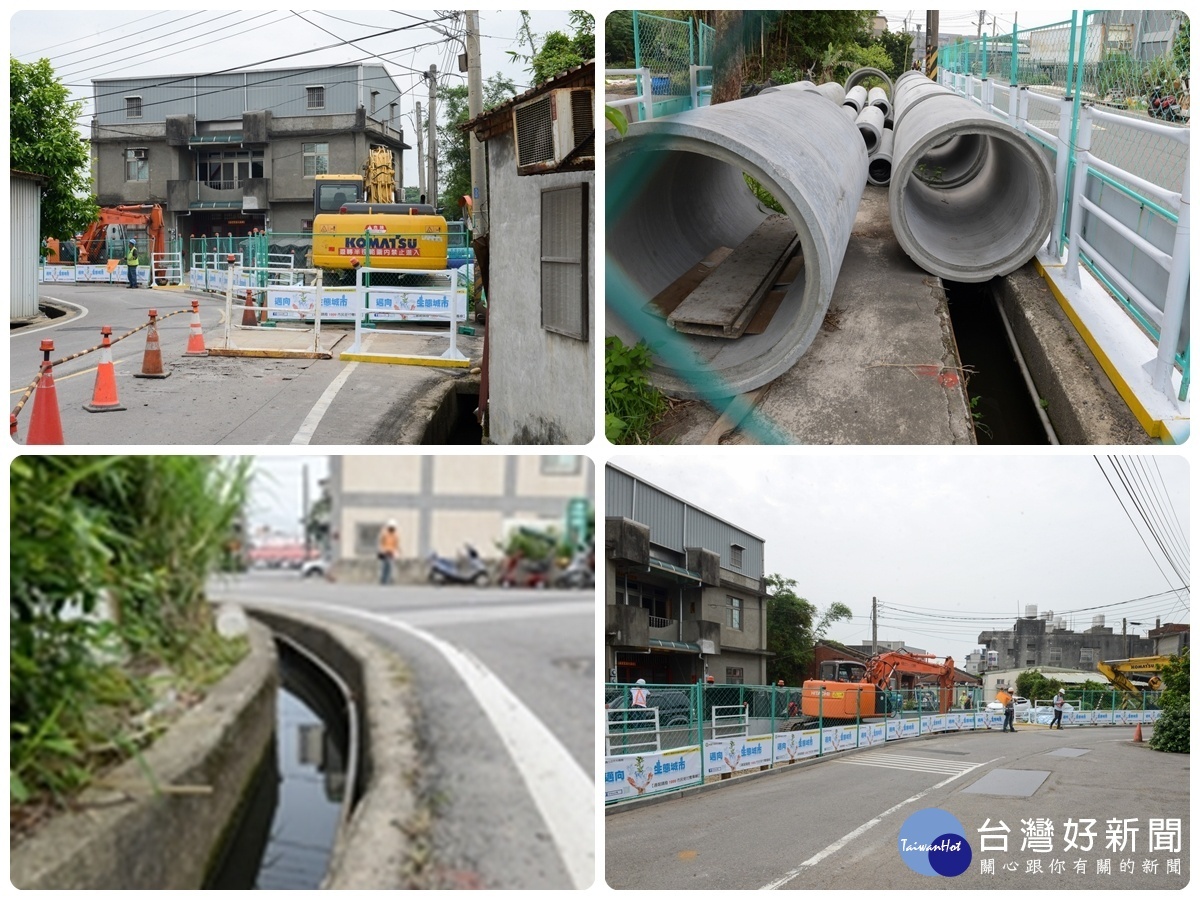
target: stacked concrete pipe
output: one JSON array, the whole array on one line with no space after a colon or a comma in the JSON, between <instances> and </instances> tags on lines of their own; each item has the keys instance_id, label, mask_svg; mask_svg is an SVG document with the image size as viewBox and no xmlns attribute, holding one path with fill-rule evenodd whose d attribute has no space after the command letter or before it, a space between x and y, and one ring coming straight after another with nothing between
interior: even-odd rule
<instances>
[{"instance_id":1,"label":"stacked concrete pipe","mask_svg":"<svg viewBox=\"0 0 1200 900\"><path fill-rule=\"evenodd\" d=\"M867 105L868 91L860 85L846 90L843 103L854 108L856 115Z\"/></svg>"},{"instance_id":2,"label":"stacked concrete pipe","mask_svg":"<svg viewBox=\"0 0 1200 900\"><path fill-rule=\"evenodd\" d=\"M979 282L1014 271L1032 258L1051 228L1055 201L1054 175L1043 153L1031 140L951 91L936 84L917 71L898 78L893 96L895 129L888 205L893 230L904 251L923 269L951 281Z\"/></svg>"},{"instance_id":3,"label":"stacked concrete pipe","mask_svg":"<svg viewBox=\"0 0 1200 900\"><path fill-rule=\"evenodd\" d=\"M890 182L892 167L892 157L894 141L894 130L884 127L878 149L869 157L868 166L868 183L878 186L886 186Z\"/></svg>"},{"instance_id":4,"label":"stacked concrete pipe","mask_svg":"<svg viewBox=\"0 0 1200 900\"><path fill-rule=\"evenodd\" d=\"M608 330L629 344L643 338L666 342L665 326L640 307L719 247L737 247L769 215L746 186L743 172L757 181L778 200L796 230L804 264L763 334L728 339L672 334L671 352L660 348L650 377L667 394L689 398L740 394L766 384L788 370L812 344L827 311L866 182L867 154L855 125L816 90L786 89L632 125L623 138L610 133L606 145L606 190L610 200L606 226Z\"/></svg>"},{"instance_id":5,"label":"stacked concrete pipe","mask_svg":"<svg viewBox=\"0 0 1200 900\"><path fill-rule=\"evenodd\" d=\"M888 96L894 96L894 88L893 83L889 76L880 69L872 67L862 67L851 73L844 85L844 90L848 93L856 86L867 79L873 77L883 82L886 86L886 92Z\"/></svg>"},{"instance_id":6,"label":"stacked concrete pipe","mask_svg":"<svg viewBox=\"0 0 1200 900\"><path fill-rule=\"evenodd\" d=\"M845 96L841 85L833 81L818 85L808 80L803 80L782 85L775 85L762 89L758 94L763 95L781 91L790 91L803 90L815 92L826 97L834 103L840 105L844 102Z\"/></svg>"},{"instance_id":7,"label":"stacked concrete pipe","mask_svg":"<svg viewBox=\"0 0 1200 900\"><path fill-rule=\"evenodd\" d=\"M873 87L868 92L868 105L879 108L883 113L886 120L891 114L891 104L888 93L883 87Z\"/></svg>"},{"instance_id":8,"label":"stacked concrete pipe","mask_svg":"<svg viewBox=\"0 0 1200 900\"><path fill-rule=\"evenodd\" d=\"M885 116L883 110L876 106L867 105L859 112L855 120L855 124L864 141L868 155L873 155L879 149L883 136Z\"/></svg>"}]
</instances>

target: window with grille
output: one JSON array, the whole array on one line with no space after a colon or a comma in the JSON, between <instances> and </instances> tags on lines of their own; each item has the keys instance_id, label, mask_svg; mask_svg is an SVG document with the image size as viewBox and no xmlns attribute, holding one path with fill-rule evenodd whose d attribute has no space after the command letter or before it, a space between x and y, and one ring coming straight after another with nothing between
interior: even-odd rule
<instances>
[{"instance_id":1,"label":"window with grille","mask_svg":"<svg viewBox=\"0 0 1200 900\"><path fill-rule=\"evenodd\" d=\"M1048 649L1048 663L1051 665L1060 665L1062 660L1061 648L1056 646L1050 646Z\"/></svg>"},{"instance_id":2,"label":"window with grille","mask_svg":"<svg viewBox=\"0 0 1200 900\"><path fill-rule=\"evenodd\" d=\"M125 181L148 181L148 151L144 148L130 148L125 151Z\"/></svg>"},{"instance_id":3,"label":"window with grille","mask_svg":"<svg viewBox=\"0 0 1200 900\"><path fill-rule=\"evenodd\" d=\"M242 187L243 182L250 178L264 178L264 150L238 150L219 150L200 155L198 161L197 180L212 188L228 190Z\"/></svg>"},{"instance_id":4,"label":"window with grille","mask_svg":"<svg viewBox=\"0 0 1200 900\"><path fill-rule=\"evenodd\" d=\"M725 684L744 684L744 671L743 667L726 667L726 671Z\"/></svg>"},{"instance_id":5,"label":"window with grille","mask_svg":"<svg viewBox=\"0 0 1200 900\"><path fill-rule=\"evenodd\" d=\"M541 192L541 234L540 251L541 325L546 330L581 340L588 340L588 259L589 184L583 183L572 187L546 189Z\"/></svg>"},{"instance_id":6,"label":"window with grille","mask_svg":"<svg viewBox=\"0 0 1200 900\"><path fill-rule=\"evenodd\" d=\"M329 152L327 143L303 143L302 147L303 163L303 177L313 177L319 174L329 174Z\"/></svg>"},{"instance_id":7,"label":"window with grille","mask_svg":"<svg viewBox=\"0 0 1200 900\"><path fill-rule=\"evenodd\" d=\"M727 603L726 607L727 617L727 626L735 630L742 630L742 625L743 601L739 598L727 597Z\"/></svg>"},{"instance_id":8,"label":"window with grille","mask_svg":"<svg viewBox=\"0 0 1200 900\"><path fill-rule=\"evenodd\" d=\"M1080 649L1079 663L1092 663L1096 661L1094 656L1096 648L1084 647Z\"/></svg>"},{"instance_id":9,"label":"window with grille","mask_svg":"<svg viewBox=\"0 0 1200 900\"><path fill-rule=\"evenodd\" d=\"M741 568L744 548L741 546L736 544L732 544L730 553L731 559L731 566L734 568Z\"/></svg>"},{"instance_id":10,"label":"window with grille","mask_svg":"<svg viewBox=\"0 0 1200 900\"><path fill-rule=\"evenodd\" d=\"M324 86L310 86L306 88L307 96L307 109L312 110L325 108L325 90Z\"/></svg>"},{"instance_id":11,"label":"window with grille","mask_svg":"<svg viewBox=\"0 0 1200 900\"><path fill-rule=\"evenodd\" d=\"M126 114L127 118L142 118L142 98L138 96L125 97L126 109Z\"/></svg>"}]
</instances>

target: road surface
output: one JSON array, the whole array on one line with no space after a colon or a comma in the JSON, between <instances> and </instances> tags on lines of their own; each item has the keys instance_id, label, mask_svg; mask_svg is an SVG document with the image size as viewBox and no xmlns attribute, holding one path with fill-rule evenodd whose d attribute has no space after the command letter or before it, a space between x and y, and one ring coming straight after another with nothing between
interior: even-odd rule
<instances>
[{"instance_id":1,"label":"road surface","mask_svg":"<svg viewBox=\"0 0 1200 900\"><path fill-rule=\"evenodd\" d=\"M55 368L54 378L66 444L181 444L204 445L371 444L395 442L415 404L451 379L461 379L468 370L339 361L337 354L348 347L354 332L349 326L323 326L323 337L345 334L329 360L210 357L184 357L191 321L191 299L199 299L202 330L208 347L224 332L224 297L176 289L128 290L123 285L57 284L41 286L41 299L68 314L10 332L10 410L36 375L43 356L38 347L43 339L55 341L51 359L57 360L101 343L100 326L109 325L115 338L147 322L151 307L162 317L179 309L188 311L162 320L158 327L164 370L171 374L163 379L135 378L142 371L147 342L145 329L113 345L112 353L119 400L126 410L88 413L82 407L93 399L99 353L91 353ZM425 349L407 352L440 353L446 344L446 326L425 326L432 330ZM480 335L459 337L461 351L478 362L482 345ZM33 402L18 417L18 441L25 443Z\"/></svg>"},{"instance_id":2,"label":"road surface","mask_svg":"<svg viewBox=\"0 0 1200 900\"><path fill-rule=\"evenodd\" d=\"M395 654L412 675L424 755L422 793L434 808L434 870L443 874L444 886L514 889L586 888L595 878L595 603L592 591L512 590L458 586L355 585L302 579L293 572L271 572L214 582L208 594L215 601L239 601L326 619L358 629Z\"/></svg>"},{"instance_id":3,"label":"road surface","mask_svg":"<svg viewBox=\"0 0 1200 900\"><path fill-rule=\"evenodd\" d=\"M1189 880L1189 756L1154 752L1144 743L1132 743L1132 727L1082 727L1050 731L1047 727L1019 726L1015 735L995 731L904 740L750 778L733 779L688 795L609 812L605 819L606 881L615 889L1043 889L1181 889ZM899 842L905 822L915 811L938 808L956 817L973 852L968 868L955 877L921 875L911 870L900 858ZM1095 819L1091 850L1080 836L1068 850L1068 820ZM1126 819L1137 834L1120 849L1108 847L1108 831L1118 828L1128 838ZM1048 850L1043 852L1037 826L1047 819L1051 826ZM1174 838L1177 849L1151 849L1152 829L1160 840ZM1181 829L1172 837L1168 824L1153 830L1152 819L1167 823L1175 819ZM1000 822L1008 829L1006 851L999 850ZM982 851L980 828L987 828L988 848ZM1033 792L1025 797L1017 789L1027 781Z\"/></svg>"}]
</instances>

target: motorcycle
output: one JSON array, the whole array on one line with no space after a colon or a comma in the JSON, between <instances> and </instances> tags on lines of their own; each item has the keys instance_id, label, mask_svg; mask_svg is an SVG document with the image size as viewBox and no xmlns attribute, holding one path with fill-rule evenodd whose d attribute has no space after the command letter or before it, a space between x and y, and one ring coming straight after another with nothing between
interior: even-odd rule
<instances>
[{"instance_id":1,"label":"motorcycle","mask_svg":"<svg viewBox=\"0 0 1200 900\"><path fill-rule=\"evenodd\" d=\"M439 556L436 552L431 553L428 559L429 567L429 579L432 583L440 585L450 583L484 586L490 582L490 575L486 565L475 548L467 543L457 559Z\"/></svg>"},{"instance_id":2,"label":"motorcycle","mask_svg":"<svg viewBox=\"0 0 1200 900\"><path fill-rule=\"evenodd\" d=\"M1171 93L1164 94L1164 88L1160 85L1152 86L1148 101L1148 114L1152 117L1171 122L1181 121L1186 118L1175 94Z\"/></svg>"},{"instance_id":3,"label":"motorcycle","mask_svg":"<svg viewBox=\"0 0 1200 900\"><path fill-rule=\"evenodd\" d=\"M589 588L594 587L594 551L590 548L585 548L576 551L567 567L562 570L556 577L554 583L556 588Z\"/></svg>"},{"instance_id":4,"label":"motorcycle","mask_svg":"<svg viewBox=\"0 0 1200 900\"><path fill-rule=\"evenodd\" d=\"M502 587L546 588L548 582L550 564L549 560L538 560L529 558L519 552L507 556L497 582Z\"/></svg>"}]
</instances>

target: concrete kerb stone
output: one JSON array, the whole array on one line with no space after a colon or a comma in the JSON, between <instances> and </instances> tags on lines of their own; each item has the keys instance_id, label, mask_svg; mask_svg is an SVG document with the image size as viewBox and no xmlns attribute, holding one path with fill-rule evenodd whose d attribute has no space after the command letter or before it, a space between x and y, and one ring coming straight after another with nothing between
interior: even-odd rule
<instances>
[{"instance_id":1,"label":"concrete kerb stone","mask_svg":"<svg viewBox=\"0 0 1200 900\"><path fill-rule=\"evenodd\" d=\"M251 615L310 651L335 670L348 686L358 709L361 733L358 801L337 836L322 889L400 889L409 887L421 864L422 812L417 793L419 758L417 729L410 710L414 708L406 674L396 670L395 658L352 629L275 609L247 606Z\"/></svg>"},{"instance_id":2,"label":"concrete kerb stone","mask_svg":"<svg viewBox=\"0 0 1200 900\"><path fill-rule=\"evenodd\" d=\"M1032 378L1061 444L1097 445L1144 444L1153 443L1113 386L1085 343L1065 316L1033 264L1029 263L1010 275L996 279L993 287L1009 321Z\"/></svg>"},{"instance_id":3,"label":"concrete kerb stone","mask_svg":"<svg viewBox=\"0 0 1200 900\"><path fill-rule=\"evenodd\" d=\"M18 889L200 889L221 848L221 843L274 732L277 685L277 662L273 643L265 628L253 624L249 633L250 653L195 706L178 719L139 759L127 761L80 795L75 810L54 818L30 838L11 849L10 880ZM144 771L152 772L158 787L149 783Z\"/></svg>"}]
</instances>

